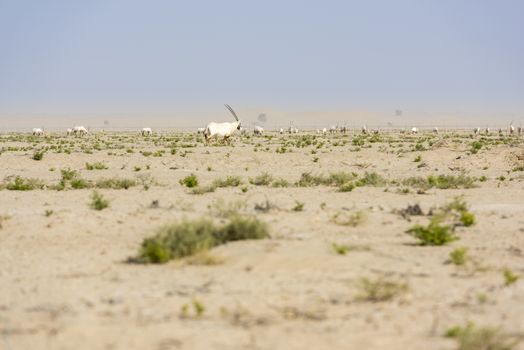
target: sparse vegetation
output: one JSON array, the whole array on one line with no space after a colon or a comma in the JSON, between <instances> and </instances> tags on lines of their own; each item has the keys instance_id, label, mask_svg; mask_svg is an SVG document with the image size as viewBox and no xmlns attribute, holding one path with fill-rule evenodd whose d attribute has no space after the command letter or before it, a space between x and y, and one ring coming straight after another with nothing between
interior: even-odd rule
<instances>
[{"instance_id":1,"label":"sparse vegetation","mask_svg":"<svg viewBox=\"0 0 524 350\"><path fill-rule=\"evenodd\" d=\"M446 331L445 336L456 340L458 346L456 350L478 350L482 349L491 350L511 350L515 348L521 340L518 337L512 336L505 333L499 328L485 327L477 327L471 322L464 326L455 326Z\"/></svg>"},{"instance_id":2,"label":"sparse vegetation","mask_svg":"<svg viewBox=\"0 0 524 350\"><path fill-rule=\"evenodd\" d=\"M266 186L270 185L273 180L273 177L269 174L265 172L259 175L254 178L250 178L249 181L252 184L258 186Z\"/></svg>"},{"instance_id":3,"label":"sparse vegetation","mask_svg":"<svg viewBox=\"0 0 524 350\"><path fill-rule=\"evenodd\" d=\"M95 191L94 190L91 196L90 208L94 210L100 211L104 209L109 207L109 201L104 198L99 192Z\"/></svg>"},{"instance_id":4,"label":"sparse vegetation","mask_svg":"<svg viewBox=\"0 0 524 350\"><path fill-rule=\"evenodd\" d=\"M409 289L408 285L403 282L399 282L381 277L373 280L366 278L362 278L359 284L359 288L361 292L357 297L357 301L376 302L383 302L390 301L406 293Z\"/></svg>"},{"instance_id":5,"label":"sparse vegetation","mask_svg":"<svg viewBox=\"0 0 524 350\"><path fill-rule=\"evenodd\" d=\"M503 271L504 283L505 286L509 286L513 284L518 281L519 277L519 275L515 274L511 269L507 268L506 267Z\"/></svg>"},{"instance_id":6,"label":"sparse vegetation","mask_svg":"<svg viewBox=\"0 0 524 350\"><path fill-rule=\"evenodd\" d=\"M85 168L88 170L104 170L108 169L108 166L101 162L90 163L86 162L85 164Z\"/></svg>"},{"instance_id":7,"label":"sparse vegetation","mask_svg":"<svg viewBox=\"0 0 524 350\"><path fill-rule=\"evenodd\" d=\"M218 245L233 241L249 239L261 239L269 237L267 225L255 218L236 216L231 218L224 226L219 226L207 219L203 219L192 221L184 221L171 225L167 225L160 228L154 237L145 239L142 244L137 258L129 259L134 262L147 263L165 263L173 259L177 259L195 254L209 249Z\"/></svg>"},{"instance_id":8,"label":"sparse vegetation","mask_svg":"<svg viewBox=\"0 0 524 350\"><path fill-rule=\"evenodd\" d=\"M180 180L180 184L184 186L189 188L193 188L198 186L199 182L196 176L197 175L192 174Z\"/></svg>"},{"instance_id":9,"label":"sparse vegetation","mask_svg":"<svg viewBox=\"0 0 524 350\"><path fill-rule=\"evenodd\" d=\"M447 225L443 225L440 218L434 217L427 226L416 225L409 229L407 232L419 240L420 245L433 245L437 246L444 245L453 241L457 239L453 232L451 227Z\"/></svg>"}]
</instances>

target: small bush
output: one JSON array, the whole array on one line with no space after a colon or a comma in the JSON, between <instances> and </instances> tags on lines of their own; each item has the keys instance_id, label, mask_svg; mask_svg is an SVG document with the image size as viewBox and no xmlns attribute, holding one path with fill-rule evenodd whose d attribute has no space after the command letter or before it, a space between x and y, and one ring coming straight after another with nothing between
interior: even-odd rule
<instances>
[{"instance_id":1,"label":"small bush","mask_svg":"<svg viewBox=\"0 0 524 350\"><path fill-rule=\"evenodd\" d=\"M453 338L455 339L458 345L457 350L477 350L481 349L492 350L511 350L515 348L520 341L517 337L506 334L499 329L488 327L477 327L472 323L468 323L465 327L455 326L449 329L445 334L446 337Z\"/></svg>"},{"instance_id":2,"label":"small bush","mask_svg":"<svg viewBox=\"0 0 524 350\"><path fill-rule=\"evenodd\" d=\"M17 176L13 181L6 184L5 183L5 187L7 190L16 191L28 191L38 189L42 189L46 186L45 185L41 180L29 178L23 178L19 176Z\"/></svg>"},{"instance_id":3,"label":"small bush","mask_svg":"<svg viewBox=\"0 0 524 350\"><path fill-rule=\"evenodd\" d=\"M387 184L387 180L383 177L375 172L371 173L366 172L364 176L358 180L357 179L356 185L360 187L361 186L370 186L379 187L384 186Z\"/></svg>"},{"instance_id":4,"label":"small bush","mask_svg":"<svg viewBox=\"0 0 524 350\"><path fill-rule=\"evenodd\" d=\"M472 226L475 222L475 216L474 214L470 212L465 211L461 213L460 222L466 227Z\"/></svg>"},{"instance_id":5,"label":"small bush","mask_svg":"<svg viewBox=\"0 0 524 350\"><path fill-rule=\"evenodd\" d=\"M129 189L129 188L137 185L137 181L133 179L121 178L110 178L108 179L101 179L96 182L96 187L102 189Z\"/></svg>"},{"instance_id":6,"label":"small bush","mask_svg":"<svg viewBox=\"0 0 524 350\"><path fill-rule=\"evenodd\" d=\"M213 181L213 186L220 188L231 187L235 187L239 186L242 182L242 181L241 177L237 176L227 176L226 179L217 179Z\"/></svg>"},{"instance_id":7,"label":"small bush","mask_svg":"<svg viewBox=\"0 0 524 350\"><path fill-rule=\"evenodd\" d=\"M305 203L297 201L295 201L295 205L293 209L293 211L300 212L298 211L303 211L305 204Z\"/></svg>"},{"instance_id":8,"label":"small bush","mask_svg":"<svg viewBox=\"0 0 524 350\"><path fill-rule=\"evenodd\" d=\"M435 175L428 176L428 182L431 187L435 187L439 189L451 189L464 188L466 189L475 187L475 179L469 176L468 176L462 174L458 176L450 175L443 175L433 176Z\"/></svg>"},{"instance_id":9,"label":"small bush","mask_svg":"<svg viewBox=\"0 0 524 350\"><path fill-rule=\"evenodd\" d=\"M375 302L382 302L389 301L407 292L409 288L407 284L391 280L387 280L383 278L379 278L375 280L371 280L366 278L362 278L359 285L361 293L356 299L360 301Z\"/></svg>"},{"instance_id":10,"label":"small bush","mask_svg":"<svg viewBox=\"0 0 524 350\"><path fill-rule=\"evenodd\" d=\"M346 245L341 245L334 243L332 244L332 248L336 254L342 255L346 255L347 253L350 249L350 247Z\"/></svg>"},{"instance_id":11,"label":"small bush","mask_svg":"<svg viewBox=\"0 0 524 350\"><path fill-rule=\"evenodd\" d=\"M273 180L273 178L269 173L265 172L260 175L259 175L254 178L250 178L249 181L252 184L258 186L266 186L270 185Z\"/></svg>"},{"instance_id":12,"label":"small bush","mask_svg":"<svg viewBox=\"0 0 524 350\"><path fill-rule=\"evenodd\" d=\"M176 224L164 226L159 229L154 237L145 239L141 246L138 256L130 259L131 262L146 263L165 263L171 260L193 255L211 248L218 245L233 241L249 239L260 239L269 237L267 225L255 218L247 218L236 216L223 226L217 226L212 221L205 219L193 221L185 221Z\"/></svg>"},{"instance_id":13,"label":"small bush","mask_svg":"<svg viewBox=\"0 0 524 350\"><path fill-rule=\"evenodd\" d=\"M86 162L85 165L86 169L89 170L103 170L108 169L108 166L103 163L99 162L91 163Z\"/></svg>"},{"instance_id":14,"label":"small bush","mask_svg":"<svg viewBox=\"0 0 524 350\"><path fill-rule=\"evenodd\" d=\"M44 156L45 151L35 151L33 154L32 159L38 161L42 160Z\"/></svg>"},{"instance_id":15,"label":"small bush","mask_svg":"<svg viewBox=\"0 0 524 350\"><path fill-rule=\"evenodd\" d=\"M179 181L180 184L189 188L197 187L199 183L197 178L195 174L192 174L184 178Z\"/></svg>"},{"instance_id":16,"label":"small bush","mask_svg":"<svg viewBox=\"0 0 524 350\"><path fill-rule=\"evenodd\" d=\"M69 181L78 176L78 172L69 168L65 168L67 169L61 169L62 180L67 181Z\"/></svg>"},{"instance_id":17,"label":"small bush","mask_svg":"<svg viewBox=\"0 0 524 350\"><path fill-rule=\"evenodd\" d=\"M109 207L109 201L105 199L104 198L101 194L96 191L93 191L91 198L90 208L94 210L100 211L104 209Z\"/></svg>"},{"instance_id":18,"label":"small bush","mask_svg":"<svg viewBox=\"0 0 524 350\"><path fill-rule=\"evenodd\" d=\"M519 277L517 274L516 274L511 270L507 268L503 270L504 284L506 286L508 286L518 281Z\"/></svg>"},{"instance_id":19,"label":"small bush","mask_svg":"<svg viewBox=\"0 0 524 350\"><path fill-rule=\"evenodd\" d=\"M410 234L419 240L421 245L430 245L439 246L444 245L453 241L458 238L453 234L451 227L446 225L442 225L440 219L436 217L433 217L430 222L427 226L416 225L409 229L406 233Z\"/></svg>"},{"instance_id":20,"label":"small bush","mask_svg":"<svg viewBox=\"0 0 524 350\"><path fill-rule=\"evenodd\" d=\"M352 182L348 182L344 184L343 184L338 187L338 191L341 192L350 192L355 188L355 184Z\"/></svg>"},{"instance_id":21,"label":"small bush","mask_svg":"<svg viewBox=\"0 0 524 350\"><path fill-rule=\"evenodd\" d=\"M215 192L216 188L214 185L210 185L206 186L203 186L193 187L191 191L192 194L200 195L211 192Z\"/></svg>"},{"instance_id":22,"label":"small bush","mask_svg":"<svg viewBox=\"0 0 524 350\"><path fill-rule=\"evenodd\" d=\"M475 141L471 143L471 147L470 151L472 154L476 154L482 148L483 144L483 143L479 141Z\"/></svg>"},{"instance_id":23,"label":"small bush","mask_svg":"<svg viewBox=\"0 0 524 350\"><path fill-rule=\"evenodd\" d=\"M449 261L453 264L457 266L461 266L465 265L468 259L467 252L467 248L456 248L450 253L449 257Z\"/></svg>"},{"instance_id":24,"label":"small bush","mask_svg":"<svg viewBox=\"0 0 524 350\"><path fill-rule=\"evenodd\" d=\"M73 189L83 189L92 187L90 183L84 179L80 178L75 178L70 181L70 184Z\"/></svg>"},{"instance_id":25,"label":"small bush","mask_svg":"<svg viewBox=\"0 0 524 350\"><path fill-rule=\"evenodd\" d=\"M290 185L290 184L286 179L280 178L275 180L271 183L272 188L273 187L278 188L282 188L289 187Z\"/></svg>"}]
</instances>

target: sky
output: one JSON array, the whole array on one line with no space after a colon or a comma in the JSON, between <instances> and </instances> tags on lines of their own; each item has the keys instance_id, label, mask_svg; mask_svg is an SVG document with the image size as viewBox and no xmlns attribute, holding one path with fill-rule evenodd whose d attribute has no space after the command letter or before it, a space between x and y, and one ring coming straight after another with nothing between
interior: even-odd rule
<instances>
[{"instance_id":1,"label":"sky","mask_svg":"<svg viewBox=\"0 0 524 350\"><path fill-rule=\"evenodd\" d=\"M41 124L99 123L109 119L119 125L138 125L146 118L164 125L191 125L215 119L231 119L222 104L229 103L246 119L253 119L265 112L274 124L291 121L307 124L341 121L355 122L436 124L443 123L467 124L479 121L492 124L524 121L524 0L385 0L347 1L269 0L264 1L206 0L184 1L170 0L0 0L0 121L4 126L36 120ZM395 115L395 110L402 110L402 115Z\"/></svg>"}]
</instances>

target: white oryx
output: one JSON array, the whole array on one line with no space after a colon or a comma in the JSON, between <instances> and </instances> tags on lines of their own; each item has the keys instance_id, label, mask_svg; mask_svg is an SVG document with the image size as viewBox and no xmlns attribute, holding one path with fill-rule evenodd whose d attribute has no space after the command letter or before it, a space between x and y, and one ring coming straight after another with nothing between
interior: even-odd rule
<instances>
[{"instance_id":1,"label":"white oryx","mask_svg":"<svg viewBox=\"0 0 524 350\"><path fill-rule=\"evenodd\" d=\"M221 137L224 141L228 141L235 131L241 129L241 122L236 114L232 108L227 104L224 106L229 110L236 120L235 122L226 122L220 123L212 122L208 124L204 132L205 139L207 145L209 143L212 137Z\"/></svg>"},{"instance_id":2,"label":"white oryx","mask_svg":"<svg viewBox=\"0 0 524 350\"><path fill-rule=\"evenodd\" d=\"M338 131L338 127L339 126L331 125L329 129L329 132L331 133L335 133Z\"/></svg>"},{"instance_id":3,"label":"white oryx","mask_svg":"<svg viewBox=\"0 0 524 350\"><path fill-rule=\"evenodd\" d=\"M418 134L418 130L419 131L417 127L412 127L411 129L411 133L414 134Z\"/></svg>"},{"instance_id":4,"label":"white oryx","mask_svg":"<svg viewBox=\"0 0 524 350\"><path fill-rule=\"evenodd\" d=\"M88 130L83 126L75 126L72 131L75 136L83 136L88 134Z\"/></svg>"},{"instance_id":5,"label":"white oryx","mask_svg":"<svg viewBox=\"0 0 524 350\"><path fill-rule=\"evenodd\" d=\"M439 134L439 130L438 127L434 127L433 129L433 133L435 134Z\"/></svg>"},{"instance_id":6,"label":"white oryx","mask_svg":"<svg viewBox=\"0 0 524 350\"><path fill-rule=\"evenodd\" d=\"M143 136L151 136L153 133L151 128L147 127L143 128L142 127L141 134Z\"/></svg>"},{"instance_id":7,"label":"white oryx","mask_svg":"<svg viewBox=\"0 0 524 350\"><path fill-rule=\"evenodd\" d=\"M511 123L509 127L509 134L512 135L514 134L515 130L515 128L512 123Z\"/></svg>"},{"instance_id":8,"label":"white oryx","mask_svg":"<svg viewBox=\"0 0 524 350\"><path fill-rule=\"evenodd\" d=\"M474 135L476 135L480 133L480 127L478 127L474 129Z\"/></svg>"},{"instance_id":9,"label":"white oryx","mask_svg":"<svg viewBox=\"0 0 524 350\"><path fill-rule=\"evenodd\" d=\"M260 126L255 126L254 129L254 134L257 135L262 135L264 133L264 129Z\"/></svg>"},{"instance_id":10,"label":"white oryx","mask_svg":"<svg viewBox=\"0 0 524 350\"><path fill-rule=\"evenodd\" d=\"M485 129L485 134L488 135L490 134L490 129L491 128L487 127Z\"/></svg>"},{"instance_id":11,"label":"white oryx","mask_svg":"<svg viewBox=\"0 0 524 350\"><path fill-rule=\"evenodd\" d=\"M365 125L364 125L361 130L362 134L367 134L368 132L367 126Z\"/></svg>"},{"instance_id":12,"label":"white oryx","mask_svg":"<svg viewBox=\"0 0 524 350\"><path fill-rule=\"evenodd\" d=\"M44 136L44 132L42 128L33 128L32 131L32 135L35 136Z\"/></svg>"},{"instance_id":13,"label":"white oryx","mask_svg":"<svg viewBox=\"0 0 524 350\"><path fill-rule=\"evenodd\" d=\"M322 134L325 135L327 134L327 128L323 128L322 130Z\"/></svg>"},{"instance_id":14,"label":"white oryx","mask_svg":"<svg viewBox=\"0 0 524 350\"><path fill-rule=\"evenodd\" d=\"M284 129L282 128L280 128L279 133L282 134L284 133Z\"/></svg>"},{"instance_id":15,"label":"white oryx","mask_svg":"<svg viewBox=\"0 0 524 350\"><path fill-rule=\"evenodd\" d=\"M67 136L71 136L73 133L73 129L69 128L67 128L66 133Z\"/></svg>"}]
</instances>

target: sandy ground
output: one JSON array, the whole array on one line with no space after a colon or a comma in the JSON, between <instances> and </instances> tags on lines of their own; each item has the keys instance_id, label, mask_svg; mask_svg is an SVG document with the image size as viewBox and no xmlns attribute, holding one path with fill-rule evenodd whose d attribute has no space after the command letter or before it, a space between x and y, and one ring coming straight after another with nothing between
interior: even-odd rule
<instances>
[{"instance_id":1,"label":"sandy ground","mask_svg":"<svg viewBox=\"0 0 524 350\"><path fill-rule=\"evenodd\" d=\"M292 152L276 153L282 142L296 139L302 135L235 139L232 146L206 147L200 142L192 148L177 147L177 155L169 154L171 141L157 136L145 139L124 133L79 139L57 136L41 139L1 134L0 180L14 175L40 179L51 185L59 182L61 168L77 169L85 179L128 177L149 173L157 182L147 190L140 185L126 190L99 190L110 202L110 207L100 212L88 208L92 189L70 190L0 191L0 349L389 349L455 349L455 341L442 336L450 327L471 321L480 326L500 327L506 333L524 335L524 172L511 170L524 164L523 142L485 146L476 154L469 154L470 136L387 136L403 144L403 153L384 140L358 150L351 142L355 135L320 137L326 144L313 155L314 146L288 147ZM209 266L176 261L161 265L141 265L126 263L127 258L136 254L143 239L154 234L156 227L182 219L214 217L209 207L218 201L245 203L244 213L269 223L271 238L266 240L234 242L213 249L208 253L221 261ZM422 194L401 192L399 186L359 187L350 192L339 192L333 186L273 188L248 184L248 179L265 172L293 183L305 172L325 175L333 171L376 172L389 180L434 174L465 174L488 179L472 189L431 189ZM460 239L446 246L420 246L405 231L416 223L427 224L428 217L411 217L411 222L394 212L418 203L426 213L431 207L442 206L461 194L478 220L474 226L456 228ZM361 301L361 278L393 280L408 286L408 290L385 302ZM194 195L178 181L193 172L204 185L231 174L243 177L244 186L217 189L214 193ZM76 150L69 154L48 151L40 162L32 159L33 150L62 141L73 144ZM475 266L459 267L446 263L452 249L466 246ZM331 217L338 212L362 212L365 220L355 227L336 225ZM430 137L438 143L424 151L407 151L410 144ZM506 287L502 271L507 267L522 278ZM339 256L332 247L333 242L359 248ZM255 212L254 206L267 200L277 208L266 213ZM85 162L104 162L109 169L86 171ZM79 147L102 142L102 150L85 153ZM153 151L166 149L162 157L144 156L139 151ZM192 302L197 301L206 308L202 315L196 317ZM304 203L303 211L293 211L296 201ZM425 168L413 159L420 154ZM332 145L343 140L350 141L341 147ZM522 341L515 349L524 349ZM187 316L182 310L189 305ZM133 146L134 153L125 152Z\"/></svg>"}]
</instances>

